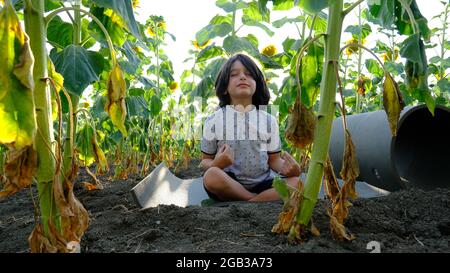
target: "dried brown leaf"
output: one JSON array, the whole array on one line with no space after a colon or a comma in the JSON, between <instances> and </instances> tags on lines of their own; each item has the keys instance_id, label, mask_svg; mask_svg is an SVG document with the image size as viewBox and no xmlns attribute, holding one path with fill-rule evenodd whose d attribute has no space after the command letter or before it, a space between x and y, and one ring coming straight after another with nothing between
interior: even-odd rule
<instances>
[{"instance_id":1,"label":"dried brown leaf","mask_svg":"<svg viewBox=\"0 0 450 273\"><path fill-rule=\"evenodd\" d=\"M73 213L70 207L66 198L63 186L63 182L61 182L61 176L57 174L54 178L53 185L53 194L56 205L57 208L62 217L68 217L73 215Z\"/></svg>"},{"instance_id":2,"label":"dried brown leaf","mask_svg":"<svg viewBox=\"0 0 450 273\"><path fill-rule=\"evenodd\" d=\"M316 237L320 236L320 232L316 225L314 223L312 219L311 220L311 228L310 228L312 235Z\"/></svg>"},{"instance_id":3,"label":"dried brown leaf","mask_svg":"<svg viewBox=\"0 0 450 273\"><path fill-rule=\"evenodd\" d=\"M29 146L25 148L18 151L11 150L7 152L7 162L5 166L5 175L4 188L0 193L0 197L9 196L17 192L30 185L34 176L37 166L37 154L33 147Z\"/></svg>"},{"instance_id":4,"label":"dried brown leaf","mask_svg":"<svg viewBox=\"0 0 450 273\"><path fill-rule=\"evenodd\" d=\"M325 165L324 172L324 190L327 195L328 199L334 202L338 195L340 190L340 186L339 185L333 169L332 163L328 155Z\"/></svg>"},{"instance_id":5,"label":"dried brown leaf","mask_svg":"<svg viewBox=\"0 0 450 273\"><path fill-rule=\"evenodd\" d=\"M96 190L97 188L96 186L88 182L82 182L83 186L89 191Z\"/></svg>"},{"instance_id":6,"label":"dried brown leaf","mask_svg":"<svg viewBox=\"0 0 450 273\"><path fill-rule=\"evenodd\" d=\"M331 215L330 216L330 226L333 237L337 240L343 241L344 240L350 241L355 239L355 238L352 234L348 233L344 225L335 217Z\"/></svg>"},{"instance_id":7,"label":"dried brown leaf","mask_svg":"<svg viewBox=\"0 0 450 273\"><path fill-rule=\"evenodd\" d=\"M359 175L360 171L359 170L359 166L358 161L356 155L355 147L352 140L350 132L347 130L345 130L345 145L343 163L342 168L340 174L342 178L348 186L346 188L347 192L347 196L353 199L357 199L357 194L355 189L355 185L356 179Z\"/></svg>"},{"instance_id":8,"label":"dried brown leaf","mask_svg":"<svg viewBox=\"0 0 450 273\"><path fill-rule=\"evenodd\" d=\"M314 138L314 133L317 121L317 119L311 109L308 109L305 105L301 104L299 100L296 100L293 111L290 115L288 121L288 125L285 133L286 139L292 143L296 147L303 149L312 143Z\"/></svg>"},{"instance_id":9,"label":"dried brown leaf","mask_svg":"<svg viewBox=\"0 0 450 273\"><path fill-rule=\"evenodd\" d=\"M36 226L35 227L32 232L28 238L30 249L32 253L55 253L57 252L57 248L51 244L48 238L46 238L42 230L42 226L40 224Z\"/></svg>"},{"instance_id":10,"label":"dried brown leaf","mask_svg":"<svg viewBox=\"0 0 450 273\"><path fill-rule=\"evenodd\" d=\"M89 216L87 210L83 206L79 200L75 196L73 190L73 186L69 181L68 185L69 189L68 196L69 203L71 207L74 214L71 218L71 225L72 231L75 235L75 237L69 238L71 242L72 241L81 241L81 238L87 229L89 224Z\"/></svg>"}]
</instances>

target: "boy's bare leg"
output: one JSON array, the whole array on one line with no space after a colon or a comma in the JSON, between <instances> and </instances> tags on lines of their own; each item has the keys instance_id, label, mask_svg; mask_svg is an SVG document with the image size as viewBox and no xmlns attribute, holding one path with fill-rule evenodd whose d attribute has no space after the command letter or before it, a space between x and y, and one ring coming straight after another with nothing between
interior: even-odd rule
<instances>
[{"instance_id":1,"label":"boy's bare leg","mask_svg":"<svg viewBox=\"0 0 450 273\"><path fill-rule=\"evenodd\" d=\"M203 177L204 181L203 182L208 191L209 191L218 197L222 201L234 201L238 200L247 201L255 196L255 194L248 191L238 182L232 178L221 169L217 167L210 167L205 173Z\"/></svg>"},{"instance_id":2,"label":"boy's bare leg","mask_svg":"<svg viewBox=\"0 0 450 273\"><path fill-rule=\"evenodd\" d=\"M254 197L248 200L251 201L256 201L254 202L261 201L273 201L280 200L280 197L278 193L274 188L270 188L260 193ZM297 187L298 185L299 177L290 177L286 178L287 183L292 187L298 188Z\"/></svg>"}]
</instances>

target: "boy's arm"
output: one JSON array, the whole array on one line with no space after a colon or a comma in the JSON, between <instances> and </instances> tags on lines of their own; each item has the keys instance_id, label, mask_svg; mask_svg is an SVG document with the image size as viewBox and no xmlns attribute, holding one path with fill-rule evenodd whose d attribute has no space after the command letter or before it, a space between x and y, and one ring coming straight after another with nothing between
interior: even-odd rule
<instances>
[{"instance_id":1,"label":"boy's arm","mask_svg":"<svg viewBox=\"0 0 450 273\"><path fill-rule=\"evenodd\" d=\"M202 160L200 164L204 171L206 171L208 169L213 166L215 155L210 155L203 153L202 154Z\"/></svg>"},{"instance_id":2,"label":"boy's arm","mask_svg":"<svg viewBox=\"0 0 450 273\"><path fill-rule=\"evenodd\" d=\"M211 167L217 167L221 169L223 169L232 164L233 164L234 157L233 152L231 148L228 144L225 144L219 149L215 155L207 154L203 152L202 153L202 158L201 165L205 171Z\"/></svg>"},{"instance_id":3,"label":"boy's arm","mask_svg":"<svg viewBox=\"0 0 450 273\"><path fill-rule=\"evenodd\" d=\"M279 153L272 153L268 154L269 156L268 162L271 169L277 173L280 174L284 175L282 172L284 161L281 157L281 152L277 152Z\"/></svg>"},{"instance_id":4,"label":"boy's arm","mask_svg":"<svg viewBox=\"0 0 450 273\"><path fill-rule=\"evenodd\" d=\"M299 176L300 174L300 167L298 163L292 157L289 153L285 152L284 153L282 157L280 152L277 153L275 153L269 154L269 158L268 162L271 169L280 174L288 177Z\"/></svg>"}]
</instances>

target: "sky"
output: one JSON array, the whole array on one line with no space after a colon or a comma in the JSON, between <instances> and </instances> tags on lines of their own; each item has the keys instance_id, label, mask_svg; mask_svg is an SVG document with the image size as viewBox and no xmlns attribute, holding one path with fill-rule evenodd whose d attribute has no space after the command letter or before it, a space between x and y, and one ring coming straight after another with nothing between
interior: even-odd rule
<instances>
[{"instance_id":1,"label":"sky","mask_svg":"<svg viewBox=\"0 0 450 273\"><path fill-rule=\"evenodd\" d=\"M144 23L150 15L161 15L165 19L168 32L176 36L176 40L174 43L168 36L166 40L167 44L165 51L169 58L173 62L175 73L175 77L178 78L184 70L193 67L191 63L183 63L184 60L189 57L188 49L192 48L191 41L195 39L195 33L207 25L211 18L217 14L224 14L224 11L215 5L216 0L193 0L189 1L179 0L140 0L139 8L137 10L137 20ZM260 50L265 46L269 44L274 44L278 48L282 48L281 44L288 33L291 38L298 38L297 29L291 24L287 24L279 29L272 28L275 32L274 36L270 37L263 31L256 27L243 27L238 35L243 36L252 33L258 37ZM440 8L442 7L438 0L416 0L422 13L430 22L431 17L441 12ZM293 17L298 15L295 8L288 11L273 11L271 14L271 21L285 17L283 16ZM344 25L354 24L358 21L354 11L351 17L345 20ZM341 40L346 40L350 38L345 34ZM376 40L372 38L373 44ZM370 48L372 44L366 45ZM403 37L398 41L403 41ZM429 27L433 27L432 23Z\"/></svg>"}]
</instances>

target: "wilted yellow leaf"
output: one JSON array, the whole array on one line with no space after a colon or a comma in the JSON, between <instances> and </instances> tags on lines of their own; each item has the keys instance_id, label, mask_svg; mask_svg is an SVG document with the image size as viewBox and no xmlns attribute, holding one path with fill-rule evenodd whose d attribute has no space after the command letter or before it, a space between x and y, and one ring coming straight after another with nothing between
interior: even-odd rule
<instances>
[{"instance_id":1,"label":"wilted yellow leaf","mask_svg":"<svg viewBox=\"0 0 450 273\"><path fill-rule=\"evenodd\" d=\"M106 9L104 13L107 16L111 19L111 21L119 26L123 29L127 29L127 27L121 16L117 14L114 10L110 9Z\"/></svg>"},{"instance_id":2,"label":"wilted yellow leaf","mask_svg":"<svg viewBox=\"0 0 450 273\"><path fill-rule=\"evenodd\" d=\"M123 74L118 63L116 63L114 67L109 76L108 85L108 100L105 106L105 110L109 113L113 124L118 128L125 137L127 136L127 132L124 124L125 120L126 112L125 98L126 92L126 85Z\"/></svg>"},{"instance_id":3,"label":"wilted yellow leaf","mask_svg":"<svg viewBox=\"0 0 450 273\"><path fill-rule=\"evenodd\" d=\"M33 94L34 83L33 78L33 68L34 60L29 45L27 36L21 27L19 20L15 11L11 4L7 4L0 12L0 114L0 123L3 127L0 131L0 144L5 144L16 151L33 144L36 130L36 121Z\"/></svg>"},{"instance_id":4,"label":"wilted yellow leaf","mask_svg":"<svg viewBox=\"0 0 450 273\"><path fill-rule=\"evenodd\" d=\"M53 86L55 89L55 91L51 93L52 117L53 122L57 119L58 115L58 108L55 93L59 94L63 86L64 82L64 77L56 71L53 63L49 57L48 60L48 65L47 63L48 71L48 77L52 79L55 84Z\"/></svg>"},{"instance_id":5,"label":"wilted yellow leaf","mask_svg":"<svg viewBox=\"0 0 450 273\"><path fill-rule=\"evenodd\" d=\"M383 103L384 109L387 115L388 120L392 135L396 137L397 131L397 127L400 114L403 109L405 105L403 100L402 95L397 84L389 73L385 73L385 80L383 86Z\"/></svg>"}]
</instances>

